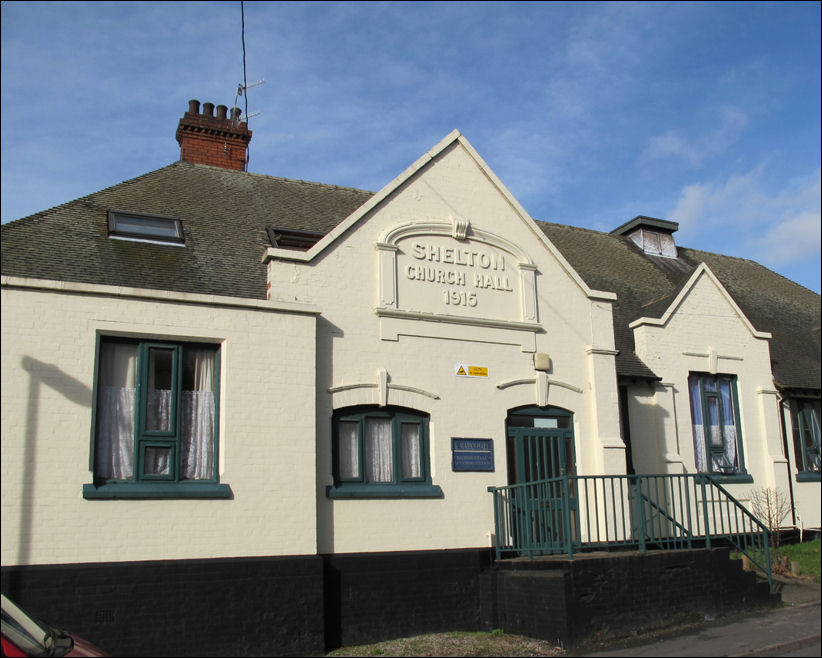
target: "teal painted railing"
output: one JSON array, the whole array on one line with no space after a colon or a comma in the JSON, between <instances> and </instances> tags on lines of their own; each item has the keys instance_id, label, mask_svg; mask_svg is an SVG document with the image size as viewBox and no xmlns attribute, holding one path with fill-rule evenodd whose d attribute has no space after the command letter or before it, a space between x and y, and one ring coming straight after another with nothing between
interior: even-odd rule
<instances>
[{"instance_id":1,"label":"teal painted railing","mask_svg":"<svg viewBox=\"0 0 822 658\"><path fill-rule=\"evenodd\" d=\"M580 551L624 547L640 550L688 548L727 543L743 554L766 575L771 588L770 531L709 474L682 475L662 474L658 475L567 476L502 487L487 487L493 495L495 530L495 546L497 557L567 554L569 560Z\"/></svg>"}]
</instances>

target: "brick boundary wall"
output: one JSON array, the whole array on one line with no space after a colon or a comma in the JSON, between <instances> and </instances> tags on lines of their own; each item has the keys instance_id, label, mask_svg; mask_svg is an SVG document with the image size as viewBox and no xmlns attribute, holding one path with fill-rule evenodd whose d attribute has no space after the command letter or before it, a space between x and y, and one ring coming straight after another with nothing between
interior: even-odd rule
<instances>
[{"instance_id":1,"label":"brick boundary wall","mask_svg":"<svg viewBox=\"0 0 822 658\"><path fill-rule=\"evenodd\" d=\"M548 640L564 647L585 645L604 638L627 637L636 633L660 628L675 622L733 613L741 610L779 605L780 596L769 592L767 583L757 581L753 572L743 572L741 560L729 560L729 548L708 550L655 551L644 554L630 552L579 556L573 561L552 559L496 563L496 567L482 574L482 615L484 629L502 628L507 632Z\"/></svg>"}]
</instances>

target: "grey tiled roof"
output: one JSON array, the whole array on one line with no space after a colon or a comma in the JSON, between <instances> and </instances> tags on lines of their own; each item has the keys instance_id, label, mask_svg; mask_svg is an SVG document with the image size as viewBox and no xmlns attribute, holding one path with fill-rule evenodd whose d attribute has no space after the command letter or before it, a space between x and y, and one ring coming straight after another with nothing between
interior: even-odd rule
<instances>
[{"instance_id":1,"label":"grey tiled roof","mask_svg":"<svg viewBox=\"0 0 822 658\"><path fill-rule=\"evenodd\" d=\"M374 195L367 191L179 162L70 202L2 226L2 275L266 299L266 270L260 259L270 243L265 228L274 226L326 233ZM772 332L771 353L776 384L789 388L820 388L820 296L751 261L682 248L675 260L644 255L629 238L564 225L537 223L591 288L615 292L614 323L619 376L656 379L656 375L635 355L633 335L627 324L640 316L660 317L698 264L705 261L758 330ZM107 238L107 210L108 209L181 218L186 240L185 248Z\"/></svg>"},{"instance_id":2,"label":"grey tiled roof","mask_svg":"<svg viewBox=\"0 0 822 658\"><path fill-rule=\"evenodd\" d=\"M307 229L325 233L373 195L366 191L248 173L209 166L179 162L40 213L2 226L2 273L6 275L266 299L266 269L260 259L270 244L265 230L269 226ZM107 213L108 209L177 217L182 221L186 242L185 248L107 238Z\"/></svg>"},{"instance_id":3,"label":"grey tiled roof","mask_svg":"<svg viewBox=\"0 0 822 658\"><path fill-rule=\"evenodd\" d=\"M647 256L629 238L556 224L537 222L540 227L592 288L616 293L618 298L614 306L614 318L618 375L642 378L648 369L635 355L633 335L627 324L640 317L661 317L699 264L706 263L757 330L773 333L770 349L775 384L783 388L820 389L820 296L750 260L679 247L677 259Z\"/></svg>"}]
</instances>

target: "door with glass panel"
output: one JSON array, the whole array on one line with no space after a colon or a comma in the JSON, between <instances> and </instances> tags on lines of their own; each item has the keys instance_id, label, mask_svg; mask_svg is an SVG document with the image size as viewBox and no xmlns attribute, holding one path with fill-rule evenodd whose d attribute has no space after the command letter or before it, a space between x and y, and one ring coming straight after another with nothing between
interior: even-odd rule
<instances>
[{"instance_id":1,"label":"door with glass panel","mask_svg":"<svg viewBox=\"0 0 822 658\"><path fill-rule=\"evenodd\" d=\"M557 408L528 407L510 411L506 422L508 479L510 485L518 485L511 488L514 532L520 545L542 553L560 552L567 549L567 542L579 543L576 481L561 476L575 475L574 439L571 413Z\"/></svg>"}]
</instances>

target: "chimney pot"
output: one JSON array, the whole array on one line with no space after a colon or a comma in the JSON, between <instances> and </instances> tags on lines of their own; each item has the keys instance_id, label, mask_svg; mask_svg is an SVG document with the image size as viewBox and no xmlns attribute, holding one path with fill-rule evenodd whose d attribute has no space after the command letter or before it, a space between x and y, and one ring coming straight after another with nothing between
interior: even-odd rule
<instances>
[{"instance_id":1,"label":"chimney pot","mask_svg":"<svg viewBox=\"0 0 822 658\"><path fill-rule=\"evenodd\" d=\"M199 113L200 102L192 99L189 103L189 110L180 120L175 137L180 145L180 161L215 166L241 171L245 171L247 148L252 135L246 124L238 122L241 112L238 108L231 108L231 121L227 119L228 106L219 104L216 108L218 116L214 116L215 104L208 102L202 104L202 114Z\"/></svg>"}]
</instances>

